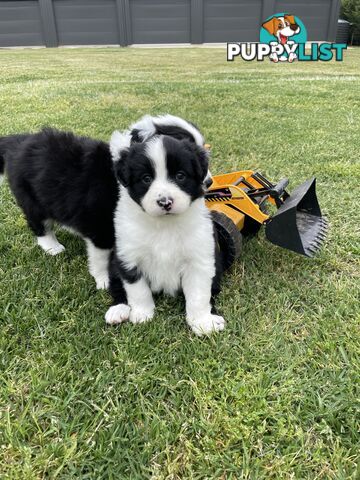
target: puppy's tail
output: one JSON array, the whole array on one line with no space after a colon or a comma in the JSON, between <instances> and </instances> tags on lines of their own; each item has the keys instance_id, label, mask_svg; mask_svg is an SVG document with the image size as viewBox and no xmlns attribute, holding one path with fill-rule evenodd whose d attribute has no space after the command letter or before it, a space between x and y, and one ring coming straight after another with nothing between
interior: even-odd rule
<instances>
[{"instance_id":1,"label":"puppy's tail","mask_svg":"<svg viewBox=\"0 0 360 480\"><path fill-rule=\"evenodd\" d=\"M5 159L7 156L7 154L15 149L25 140L29 137L29 134L19 134L13 135L8 136L0 137L0 185L4 179L5 167Z\"/></svg>"},{"instance_id":2,"label":"puppy's tail","mask_svg":"<svg viewBox=\"0 0 360 480\"><path fill-rule=\"evenodd\" d=\"M5 170L5 156L6 150L4 147L4 141L6 137L0 137L0 184L3 182Z\"/></svg>"},{"instance_id":3,"label":"puppy's tail","mask_svg":"<svg viewBox=\"0 0 360 480\"><path fill-rule=\"evenodd\" d=\"M5 164L3 156L0 153L0 186L3 181L4 176Z\"/></svg>"}]
</instances>

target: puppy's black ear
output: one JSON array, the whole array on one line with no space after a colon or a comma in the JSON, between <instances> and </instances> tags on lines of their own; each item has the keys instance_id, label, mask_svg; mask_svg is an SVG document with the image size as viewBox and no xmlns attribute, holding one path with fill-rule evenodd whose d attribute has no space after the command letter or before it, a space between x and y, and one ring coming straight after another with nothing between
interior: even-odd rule
<instances>
[{"instance_id":1,"label":"puppy's black ear","mask_svg":"<svg viewBox=\"0 0 360 480\"><path fill-rule=\"evenodd\" d=\"M140 135L140 130L135 128L133 129L132 129L130 133L131 135L131 142L134 143L142 143L143 141L142 137Z\"/></svg>"},{"instance_id":2,"label":"puppy's black ear","mask_svg":"<svg viewBox=\"0 0 360 480\"><path fill-rule=\"evenodd\" d=\"M126 187L129 185L129 175L128 158L129 150L125 149L121 151L121 156L118 160L114 162L114 168L116 177L121 184Z\"/></svg>"},{"instance_id":3,"label":"puppy's black ear","mask_svg":"<svg viewBox=\"0 0 360 480\"><path fill-rule=\"evenodd\" d=\"M201 147L197 147L197 152L198 158L201 174L201 179L204 180L208 173L209 163L209 153L205 148Z\"/></svg>"},{"instance_id":4,"label":"puppy's black ear","mask_svg":"<svg viewBox=\"0 0 360 480\"><path fill-rule=\"evenodd\" d=\"M204 148L192 143L185 141L188 149L192 151L196 159L194 167L196 172L202 181L204 180L207 175L208 171L209 161L209 152Z\"/></svg>"}]
</instances>

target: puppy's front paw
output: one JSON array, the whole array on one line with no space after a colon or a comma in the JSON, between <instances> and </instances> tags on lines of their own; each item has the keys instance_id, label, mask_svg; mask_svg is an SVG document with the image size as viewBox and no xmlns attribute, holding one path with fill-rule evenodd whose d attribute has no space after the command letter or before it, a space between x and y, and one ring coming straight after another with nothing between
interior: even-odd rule
<instances>
[{"instance_id":1,"label":"puppy's front paw","mask_svg":"<svg viewBox=\"0 0 360 480\"><path fill-rule=\"evenodd\" d=\"M129 318L131 323L143 323L148 321L152 319L154 314L154 308L148 308L140 306L134 306L136 307L131 307L130 316Z\"/></svg>"},{"instance_id":2,"label":"puppy's front paw","mask_svg":"<svg viewBox=\"0 0 360 480\"><path fill-rule=\"evenodd\" d=\"M65 247L61 244L59 242L59 244L52 247L47 250L46 249L46 253L50 255L55 256L65 251Z\"/></svg>"},{"instance_id":3,"label":"puppy's front paw","mask_svg":"<svg viewBox=\"0 0 360 480\"><path fill-rule=\"evenodd\" d=\"M103 289L108 289L109 285L109 277L107 273L106 274L100 275L96 277L95 276L96 287L98 290Z\"/></svg>"},{"instance_id":4,"label":"puppy's front paw","mask_svg":"<svg viewBox=\"0 0 360 480\"><path fill-rule=\"evenodd\" d=\"M118 324L128 320L130 312L130 308L128 305L124 304L120 304L112 306L108 309L108 310L105 315L105 320L107 324Z\"/></svg>"},{"instance_id":5,"label":"puppy's front paw","mask_svg":"<svg viewBox=\"0 0 360 480\"><path fill-rule=\"evenodd\" d=\"M38 240L38 245L44 250L46 254L53 256L55 256L61 253L65 250L65 247L61 244L55 240L51 241L48 241L48 239L43 239L43 237L39 237Z\"/></svg>"},{"instance_id":6,"label":"puppy's front paw","mask_svg":"<svg viewBox=\"0 0 360 480\"><path fill-rule=\"evenodd\" d=\"M207 314L199 317L195 319L189 320L188 321L189 324L194 333L199 336L205 335L209 335L213 332L220 331L225 328L225 321L223 317L218 315L211 314Z\"/></svg>"}]
</instances>

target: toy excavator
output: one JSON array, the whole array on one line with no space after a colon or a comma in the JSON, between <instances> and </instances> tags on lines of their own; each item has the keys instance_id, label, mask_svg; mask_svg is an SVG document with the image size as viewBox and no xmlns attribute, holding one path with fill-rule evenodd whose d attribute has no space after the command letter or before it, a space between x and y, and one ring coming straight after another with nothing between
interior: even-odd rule
<instances>
[{"instance_id":1,"label":"toy excavator","mask_svg":"<svg viewBox=\"0 0 360 480\"><path fill-rule=\"evenodd\" d=\"M216 225L220 250L224 253L224 261L227 269L239 255L242 247L242 237L256 234L260 227L264 224L267 239L274 244L301 254L311 257L317 252L326 236L327 220L322 216L316 194L316 178L309 179L295 189L291 195L285 190L289 182L287 178L281 179L277 184L273 184L258 172L248 170L229 173L212 177L212 183L205 195L206 204L211 211ZM277 209L276 213L272 215L267 214L269 204L274 205Z\"/></svg>"}]
</instances>

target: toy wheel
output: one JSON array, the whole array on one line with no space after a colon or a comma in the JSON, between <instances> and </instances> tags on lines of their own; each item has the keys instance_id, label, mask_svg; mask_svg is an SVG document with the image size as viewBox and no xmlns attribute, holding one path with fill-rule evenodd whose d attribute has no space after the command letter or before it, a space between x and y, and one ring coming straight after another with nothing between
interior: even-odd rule
<instances>
[{"instance_id":1,"label":"toy wheel","mask_svg":"<svg viewBox=\"0 0 360 480\"><path fill-rule=\"evenodd\" d=\"M242 247L242 235L230 218L224 214L216 211L211 211L212 218L216 228L218 239L219 248L222 255L224 269L228 269L232 264L240 255Z\"/></svg>"}]
</instances>

